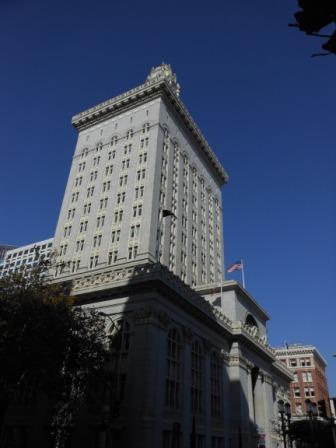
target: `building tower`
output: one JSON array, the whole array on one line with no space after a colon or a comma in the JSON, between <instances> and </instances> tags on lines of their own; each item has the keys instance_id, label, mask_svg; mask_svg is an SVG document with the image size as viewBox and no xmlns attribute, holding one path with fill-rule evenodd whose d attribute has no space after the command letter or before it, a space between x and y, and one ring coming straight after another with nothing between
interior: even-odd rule
<instances>
[{"instance_id":1,"label":"building tower","mask_svg":"<svg viewBox=\"0 0 336 448\"><path fill-rule=\"evenodd\" d=\"M324 359L317 349L317 348L311 345L295 344L289 344L284 347L276 348L276 356L294 375L290 390L292 412L297 417L301 417L307 413L307 408L306 399L311 402L316 413L323 417L331 415L329 404L329 396L328 387L325 369L327 365ZM323 407L325 411L324 415Z\"/></svg>"},{"instance_id":2,"label":"building tower","mask_svg":"<svg viewBox=\"0 0 336 448\"><path fill-rule=\"evenodd\" d=\"M180 87L169 65L163 64L152 69L144 84L74 116L71 122L78 131L78 138L55 235L54 246L58 251L56 277L69 278L88 271L97 271L114 266L136 265L159 261L186 283L194 287L221 282L223 275L223 248L221 187L227 180L227 174L179 97Z\"/></svg>"}]
</instances>

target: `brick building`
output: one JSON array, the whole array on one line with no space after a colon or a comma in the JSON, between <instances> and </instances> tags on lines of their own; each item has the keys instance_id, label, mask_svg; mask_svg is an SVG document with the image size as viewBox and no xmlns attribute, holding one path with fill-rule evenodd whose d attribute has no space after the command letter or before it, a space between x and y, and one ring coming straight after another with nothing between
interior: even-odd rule
<instances>
[{"instance_id":1,"label":"brick building","mask_svg":"<svg viewBox=\"0 0 336 448\"><path fill-rule=\"evenodd\" d=\"M276 357L293 372L294 378L290 386L291 402L292 414L298 416L306 414L306 400L309 399L314 407L316 404L316 412L318 412L318 403L324 400L326 407L327 415L330 416L329 399L329 394L325 370L326 366L326 362L316 348L311 345L292 344L276 349Z\"/></svg>"}]
</instances>

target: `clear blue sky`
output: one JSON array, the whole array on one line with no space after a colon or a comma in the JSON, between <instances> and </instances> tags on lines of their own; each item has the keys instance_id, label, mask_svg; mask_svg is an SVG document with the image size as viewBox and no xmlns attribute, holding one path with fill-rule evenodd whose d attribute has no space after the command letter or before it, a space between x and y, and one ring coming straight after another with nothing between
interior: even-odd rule
<instances>
[{"instance_id":1,"label":"clear blue sky","mask_svg":"<svg viewBox=\"0 0 336 448\"><path fill-rule=\"evenodd\" d=\"M72 115L137 85L145 79L151 67L165 61L173 66L182 88L181 96L230 175L230 182L224 189L225 258L228 264L241 257L245 259L247 288L272 317L269 327L271 343L275 345L296 341L316 345L327 360L331 393L336 394L336 358L330 357L336 350L335 323L335 198L335 82L336 60L334 56L310 59L310 55L319 50L320 39L308 37L287 25L296 9L296 1L243 0L166 2L62 0L57 2L13 0L2 0L0 8L0 40L1 156L0 173L1 203L0 242L19 245L53 236L76 140L76 133L69 123Z\"/></svg>"}]
</instances>

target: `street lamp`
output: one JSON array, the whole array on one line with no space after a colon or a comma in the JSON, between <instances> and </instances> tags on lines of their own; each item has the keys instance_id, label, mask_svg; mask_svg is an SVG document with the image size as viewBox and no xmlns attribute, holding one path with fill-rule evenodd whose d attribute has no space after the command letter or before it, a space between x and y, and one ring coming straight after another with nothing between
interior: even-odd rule
<instances>
[{"instance_id":1,"label":"street lamp","mask_svg":"<svg viewBox=\"0 0 336 448\"><path fill-rule=\"evenodd\" d=\"M281 426L283 438L284 446L284 448L287 448L286 433L286 426L284 417L285 411L285 405L283 400L279 400L278 403L278 410L280 414L281 418Z\"/></svg>"},{"instance_id":2,"label":"street lamp","mask_svg":"<svg viewBox=\"0 0 336 448\"><path fill-rule=\"evenodd\" d=\"M289 444L290 448L292 448L292 441L290 429L291 417L291 410L289 402L284 405L285 411L285 412L287 419L287 425L288 429L287 431L289 439Z\"/></svg>"}]
</instances>

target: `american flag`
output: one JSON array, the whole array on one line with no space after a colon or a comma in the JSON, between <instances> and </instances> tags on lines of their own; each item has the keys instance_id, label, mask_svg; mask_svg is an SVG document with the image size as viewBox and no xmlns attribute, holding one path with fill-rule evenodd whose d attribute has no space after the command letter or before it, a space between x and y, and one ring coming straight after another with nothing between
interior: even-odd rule
<instances>
[{"instance_id":1,"label":"american flag","mask_svg":"<svg viewBox=\"0 0 336 448\"><path fill-rule=\"evenodd\" d=\"M226 270L226 272L230 273L235 271L238 270L242 270L243 268L243 264L241 260L239 260L229 266Z\"/></svg>"}]
</instances>

